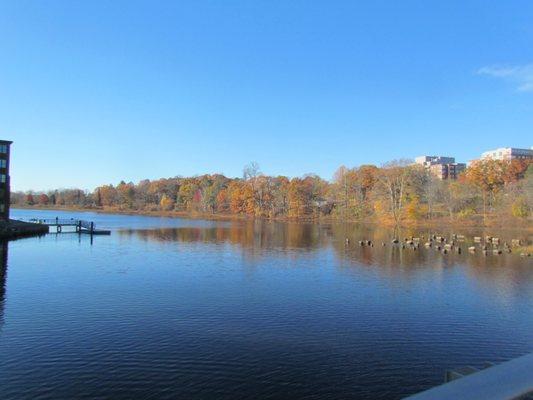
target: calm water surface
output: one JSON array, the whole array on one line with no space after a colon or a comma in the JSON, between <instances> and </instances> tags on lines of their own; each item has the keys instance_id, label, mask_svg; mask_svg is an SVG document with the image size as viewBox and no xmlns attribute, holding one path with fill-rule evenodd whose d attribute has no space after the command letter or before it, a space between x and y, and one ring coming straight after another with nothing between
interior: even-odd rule
<instances>
[{"instance_id":1,"label":"calm water surface","mask_svg":"<svg viewBox=\"0 0 533 400\"><path fill-rule=\"evenodd\" d=\"M3 263L0 267L0 398L4 399L396 399L442 382L445 368L506 360L533 351L533 266L531 260L512 255L493 256L444 254L422 248L417 251L392 246L389 239L415 233L346 225L318 225L248 222L215 222L180 219L41 211L13 210L13 217L79 217L95 221L98 227L112 229L112 235L90 238L86 235L62 234L13 241L2 246ZM357 239L376 239L377 247L358 247ZM520 237L514 232L503 232L502 238Z\"/></svg>"}]
</instances>

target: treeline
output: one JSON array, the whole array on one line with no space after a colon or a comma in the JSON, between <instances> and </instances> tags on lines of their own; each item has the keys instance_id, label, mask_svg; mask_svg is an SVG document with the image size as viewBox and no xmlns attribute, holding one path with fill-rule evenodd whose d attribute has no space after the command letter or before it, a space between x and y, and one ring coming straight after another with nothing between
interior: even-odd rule
<instances>
[{"instance_id":1,"label":"treeline","mask_svg":"<svg viewBox=\"0 0 533 400\"><path fill-rule=\"evenodd\" d=\"M473 163L456 181L442 180L432 175L422 167L405 160L389 162L381 167L366 165L354 168L340 167L331 182L312 174L290 179L284 176L267 176L261 173L257 164L252 163L244 168L243 178L228 178L220 174L147 180L142 180L136 184L121 182L117 185L103 185L90 192L79 189L54 190L45 193L27 192L12 192L12 204L16 206L36 206L102 209L133 212L171 212L238 215L269 218L315 219L327 217L349 220L371 220L397 223L441 219L506 220L526 219L530 217L533 206L533 163L529 161L507 161L483 160Z\"/></svg>"}]
</instances>

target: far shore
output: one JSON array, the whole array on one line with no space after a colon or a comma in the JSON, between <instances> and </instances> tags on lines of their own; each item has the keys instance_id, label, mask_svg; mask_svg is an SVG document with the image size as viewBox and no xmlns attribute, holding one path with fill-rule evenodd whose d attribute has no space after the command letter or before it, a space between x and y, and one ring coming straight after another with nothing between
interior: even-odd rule
<instances>
[{"instance_id":1,"label":"far shore","mask_svg":"<svg viewBox=\"0 0 533 400\"><path fill-rule=\"evenodd\" d=\"M117 208L93 208L52 206L43 206L37 205L29 206L12 205L11 209L19 209L68 211L91 212L106 214L139 215L145 216L179 218L212 220L229 221L247 221L257 219L270 221L304 223L358 223L372 225L388 226L394 228L395 224L391 221L380 221L373 219L342 219L338 217L314 217L298 218L280 217L272 218L220 213L210 213L179 211L174 210L170 211L158 210L128 210ZM522 222L510 221L499 223L492 218L490 223L483 225L480 216L476 218L465 218L450 220L450 218L437 218L430 220L421 220L415 221L403 220L399 226L406 228L418 228L422 229L431 228L443 228L444 226L453 228L518 230L526 232L533 232L533 224L528 220Z\"/></svg>"}]
</instances>

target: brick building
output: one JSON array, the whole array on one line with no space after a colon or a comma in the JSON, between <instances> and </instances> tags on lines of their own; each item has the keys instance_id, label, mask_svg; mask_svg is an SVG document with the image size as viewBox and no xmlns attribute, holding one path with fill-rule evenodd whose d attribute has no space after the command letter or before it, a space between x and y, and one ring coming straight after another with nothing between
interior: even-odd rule
<instances>
[{"instance_id":1,"label":"brick building","mask_svg":"<svg viewBox=\"0 0 533 400\"><path fill-rule=\"evenodd\" d=\"M10 198L10 178L9 174L10 156L10 148L12 141L0 140L0 220L6 220L9 218Z\"/></svg>"},{"instance_id":2,"label":"brick building","mask_svg":"<svg viewBox=\"0 0 533 400\"><path fill-rule=\"evenodd\" d=\"M424 166L431 174L443 180L448 179L456 180L460 173L464 171L467 165L463 163L456 163L454 157L440 156L421 156L415 158L415 162L420 165Z\"/></svg>"}]
</instances>

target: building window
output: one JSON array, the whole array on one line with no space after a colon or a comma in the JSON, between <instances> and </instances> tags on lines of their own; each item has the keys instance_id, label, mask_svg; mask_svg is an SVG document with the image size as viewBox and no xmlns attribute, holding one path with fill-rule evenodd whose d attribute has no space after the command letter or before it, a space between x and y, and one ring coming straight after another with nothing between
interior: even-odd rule
<instances>
[{"instance_id":1,"label":"building window","mask_svg":"<svg viewBox=\"0 0 533 400\"><path fill-rule=\"evenodd\" d=\"M0 213L3 213L5 210L5 206L4 204L0 204Z\"/></svg>"},{"instance_id":2,"label":"building window","mask_svg":"<svg viewBox=\"0 0 533 400\"><path fill-rule=\"evenodd\" d=\"M4 174L0 174L0 183L5 183L6 181L6 175Z\"/></svg>"},{"instance_id":3,"label":"building window","mask_svg":"<svg viewBox=\"0 0 533 400\"><path fill-rule=\"evenodd\" d=\"M7 164L7 160L3 159L0 159L0 168L6 168Z\"/></svg>"},{"instance_id":4,"label":"building window","mask_svg":"<svg viewBox=\"0 0 533 400\"><path fill-rule=\"evenodd\" d=\"M3 144L1 145L0 146L0 153L5 154L7 153L8 146L4 144Z\"/></svg>"}]
</instances>

